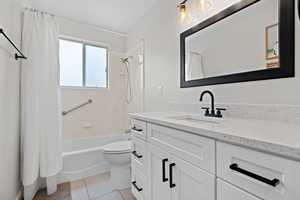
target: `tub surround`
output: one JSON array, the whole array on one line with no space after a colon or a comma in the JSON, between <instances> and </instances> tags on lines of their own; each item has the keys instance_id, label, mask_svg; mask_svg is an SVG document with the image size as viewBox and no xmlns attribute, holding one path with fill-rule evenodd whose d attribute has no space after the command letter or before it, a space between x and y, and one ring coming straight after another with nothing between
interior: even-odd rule
<instances>
[{"instance_id":1,"label":"tub surround","mask_svg":"<svg viewBox=\"0 0 300 200\"><path fill-rule=\"evenodd\" d=\"M203 116L202 112L197 114L193 113L175 112L158 112L154 113L134 113L130 114L131 118L177 129L202 136L208 137L220 141L243 146L254 149L286 157L300 161L300 134L299 136L300 125L293 123L288 123L280 121L276 121L252 119L224 117L224 120L218 124L206 122L195 122L175 119L176 116Z\"/></svg>"}]
</instances>

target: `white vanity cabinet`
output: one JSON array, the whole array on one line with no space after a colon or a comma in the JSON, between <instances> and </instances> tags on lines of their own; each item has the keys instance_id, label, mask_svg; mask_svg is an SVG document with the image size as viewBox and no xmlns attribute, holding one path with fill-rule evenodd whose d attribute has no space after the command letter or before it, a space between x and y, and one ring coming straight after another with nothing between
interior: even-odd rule
<instances>
[{"instance_id":1,"label":"white vanity cabinet","mask_svg":"<svg viewBox=\"0 0 300 200\"><path fill-rule=\"evenodd\" d=\"M218 179L217 184L217 200L262 200L258 198L234 186L223 181Z\"/></svg>"},{"instance_id":2,"label":"white vanity cabinet","mask_svg":"<svg viewBox=\"0 0 300 200\"><path fill-rule=\"evenodd\" d=\"M148 175L149 191L149 200L196 200L200 199L213 200L215 199L215 176L188 162L178 157L151 144L148 145L149 157L149 171Z\"/></svg>"},{"instance_id":3,"label":"white vanity cabinet","mask_svg":"<svg viewBox=\"0 0 300 200\"><path fill-rule=\"evenodd\" d=\"M136 130L133 131L133 147L134 153L143 154L143 158L137 159L136 155L132 155L132 166L133 174L143 174L147 180L144 184L143 192L149 194L142 199L152 200L196 200L200 199L211 200L215 200L215 141L190 134L187 135L185 132L165 127L147 123L147 130L139 131L147 134L141 138L139 133L136 136ZM133 191L137 198L141 200L141 195L138 193L135 185L133 185ZM133 124L139 124L141 126L144 122L135 120ZM133 177L133 182L139 178ZM144 148L141 147L142 144L146 144ZM146 156L143 152L147 151ZM143 162L139 161L144 158ZM140 139L144 138L144 141ZM145 175L145 169L147 172Z\"/></svg>"},{"instance_id":4,"label":"white vanity cabinet","mask_svg":"<svg viewBox=\"0 0 300 200\"><path fill-rule=\"evenodd\" d=\"M215 200L215 176L190 163L175 156L171 157L171 164L174 163L174 167L173 178L172 183L176 185L171 189L172 193L172 200L197 200L201 199L210 200Z\"/></svg>"},{"instance_id":5,"label":"white vanity cabinet","mask_svg":"<svg viewBox=\"0 0 300 200\"><path fill-rule=\"evenodd\" d=\"M132 140L132 151L131 162L134 167L139 170L145 175L147 171L146 172L147 168L147 146L146 142L136 137L133 137Z\"/></svg>"},{"instance_id":6,"label":"white vanity cabinet","mask_svg":"<svg viewBox=\"0 0 300 200\"><path fill-rule=\"evenodd\" d=\"M171 200L171 191L169 187L169 170L170 154L167 152L161 149L160 148L150 144L148 144L148 177L149 199L147 200Z\"/></svg>"},{"instance_id":7,"label":"white vanity cabinet","mask_svg":"<svg viewBox=\"0 0 300 200\"><path fill-rule=\"evenodd\" d=\"M197 200L201 199L208 200L300 200L300 162L239 146L222 142L216 139L204 137L198 132L195 134L188 132L182 131L178 128L172 128L144 121L135 120L135 122L142 131L133 131L133 148L140 157L133 155L132 160L132 168L133 180L131 180L143 188L141 192L133 185L133 192L138 200ZM208 133L203 133L203 135L208 135Z\"/></svg>"},{"instance_id":8,"label":"white vanity cabinet","mask_svg":"<svg viewBox=\"0 0 300 200\"><path fill-rule=\"evenodd\" d=\"M148 175L149 179L149 200L184 200L182 199L195 200L202 199L211 200L215 200L215 177L214 173L215 169L215 142L212 140L190 134L186 134L185 132L149 123L147 125L147 139L149 155L149 171Z\"/></svg>"},{"instance_id":9,"label":"white vanity cabinet","mask_svg":"<svg viewBox=\"0 0 300 200\"><path fill-rule=\"evenodd\" d=\"M300 163L295 161L272 155L256 151L241 147L220 142L217 142L217 176L240 188L265 200L300 200Z\"/></svg>"},{"instance_id":10,"label":"white vanity cabinet","mask_svg":"<svg viewBox=\"0 0 300 200\"><path fill-rule=\"evenodd\" d=\"M147 199L147 180L145 175L138 169L134 166L132 166L132 192L136 198L138 200L143 200Z\"/></svg>"},{"instance_id":11,"label":"white vanity cabinet","mask_svg":"<svg viewBox=\"0 0 300 200\"><path fill-rule=\"evenodd\" d=\"M132 120L132 127L131 131L133 136L139 138L143 140L146 140L146 122L138 120Z\"/></svg>"},{"instance_id":12,"label":"white vanity cabinet","mask_svg":"<svg viewBox=\"0 0 300 200\"><path fill-rule=\"evenodd\" d=\"M148 160L147 155L148 149L147 151L146 134L146 122L141 121L137 120L133 120L132 123L133 125L131 133L132 137L132 154L131 158L132 180L131 179L132 185L132 192L137 199L138 200L146 200L148 195L147 170L148 166L147 162Z\"/></svg>"}]
</instances>

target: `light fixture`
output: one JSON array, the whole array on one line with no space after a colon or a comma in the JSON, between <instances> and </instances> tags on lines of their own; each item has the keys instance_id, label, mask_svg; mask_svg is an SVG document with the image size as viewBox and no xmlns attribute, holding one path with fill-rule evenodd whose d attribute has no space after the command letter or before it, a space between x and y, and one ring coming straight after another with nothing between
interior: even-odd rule
<instances>
[{"instance_id":1,"label":"light fixture","mask_svg":"<svg viewBox=\"0 0 300 200\"><path fill-rule=\"evenodd\" d=\"M179 8L179 18L180 22L184 23L183 22L187 19L187 9L186 4L188 0L186 0L182 1L177 7Z\"/></svg>"},{"instance_id":2,"label":"light fixture","mask_svg":"<svg viewBox=\"0 0 300 200\"><path fill-rule=\"evenodd\" d=\"M197 6L200 11L204 11L208 9L212 6L212 4L211 0L196 0L198 1Z\"/></svg>"},{"instance_id":3,"label":"light fixture","mask_svg":"<svg viewBox=\"0 0 300 200\"><path fill-rule=\"evenodd\" d=\"M190 16L189 12L188 14L187 4L188 0L183 0L177 7L179 8L178 19L181 23L185 23L188 19ZM199 14L200 14L205 11L212 7L213 3L211 2L214 0L193 0L191 1L196 3L194 4L199 11L200 11Z\"/></svg>"}]
</instances>

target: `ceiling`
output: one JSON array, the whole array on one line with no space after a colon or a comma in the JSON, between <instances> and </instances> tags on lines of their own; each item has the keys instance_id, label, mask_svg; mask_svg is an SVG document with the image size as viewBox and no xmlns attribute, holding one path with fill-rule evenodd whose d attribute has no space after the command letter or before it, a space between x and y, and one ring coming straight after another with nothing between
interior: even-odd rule
<instances>
[{"instance_id":1,"label":"ceiling","mask_svg":"<svg viewBox=\"0 0 300 200\"><path fill-rule=\"evenodd\" d=\"M154 4L158 0L30 0L32 7L63 17L75 20L81 22L102 27L110 30L119 32L123 33L127 33L130 29Z\"/></svg>"}]
</instances>

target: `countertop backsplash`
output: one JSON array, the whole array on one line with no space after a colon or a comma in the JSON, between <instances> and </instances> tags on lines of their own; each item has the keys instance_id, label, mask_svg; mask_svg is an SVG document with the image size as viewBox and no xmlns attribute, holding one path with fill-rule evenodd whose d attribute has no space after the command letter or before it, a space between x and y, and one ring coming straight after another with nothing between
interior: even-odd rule
<instances>
[{"instance_id":1,"label":"countertop backsplash","mask_svg":"<svg viewBox=\"0 0 300 200\"><path fill-rule=\"evenodd\" d=\"M248 119L252 119L272 121L276 121L288 123L300 123L300 106L290 105L269 105L247 104L236 104L216 103L215 106L217 108L219 107L228 109L222 112L223 116L226 117ZM210 104L182 104L172 103L167 110L172 111L185 112L198 113L202 114L204 111L200 108L204 106L206 107L210 107Z\"/></svg>"}]
</instances>

